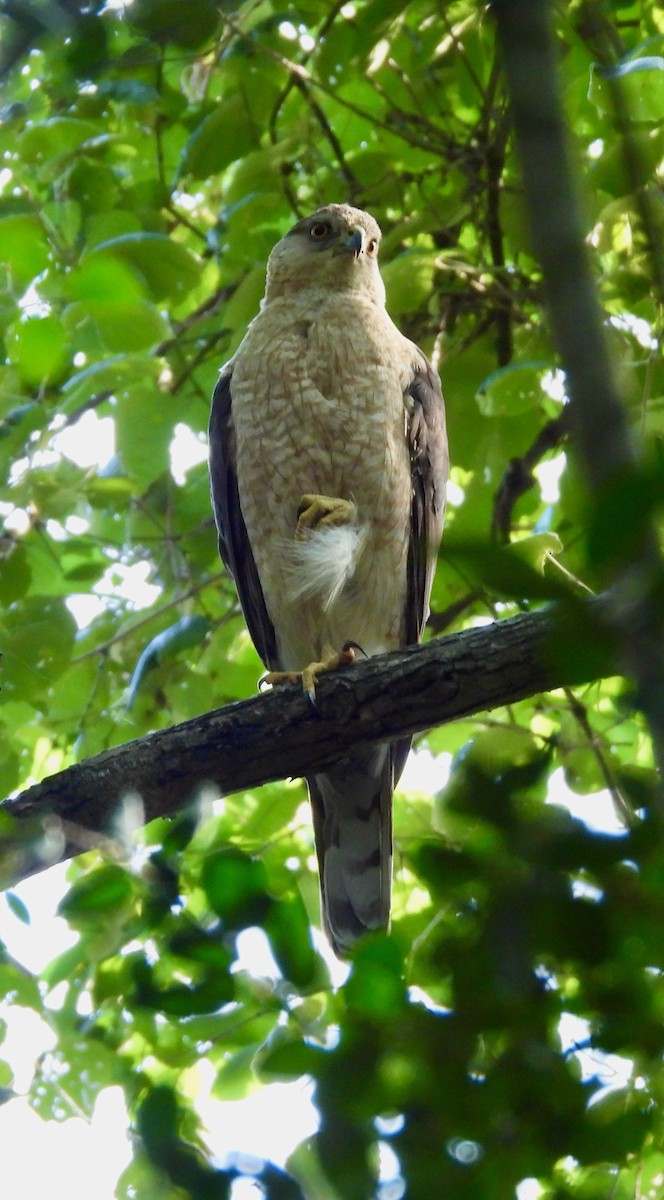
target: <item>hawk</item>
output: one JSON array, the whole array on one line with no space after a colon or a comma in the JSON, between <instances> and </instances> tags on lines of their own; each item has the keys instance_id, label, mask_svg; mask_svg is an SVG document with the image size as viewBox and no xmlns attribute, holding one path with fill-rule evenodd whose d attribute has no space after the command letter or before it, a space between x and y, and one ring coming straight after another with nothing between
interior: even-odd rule
<instances>
[{"instance_id":1,"label":"hawk","mask_svg":"<svg viewBox=\"0 0 664 1200\"><path fill-rule=\"evenodd\" d=\"M351 660L357 650L372 656L418 641L424 628L443 519L448 462L443 399L438 376L421 351L397 329L386 311L384 286L377 263L381 230L370 214L345 204L330 204L301 220L276 244L268 260L266 288L261 307L233 358L223 367L213 395L210 429L210 477L221 557L234 580L251 637L273 683L300 675L311 695L321 672ZM345 956L363 931L388 927L392 868L392 793L410 750L410 738L354 750L332 767L308 779L319 868L323 923L335 953Z\"/></svg>"}]
</instances>

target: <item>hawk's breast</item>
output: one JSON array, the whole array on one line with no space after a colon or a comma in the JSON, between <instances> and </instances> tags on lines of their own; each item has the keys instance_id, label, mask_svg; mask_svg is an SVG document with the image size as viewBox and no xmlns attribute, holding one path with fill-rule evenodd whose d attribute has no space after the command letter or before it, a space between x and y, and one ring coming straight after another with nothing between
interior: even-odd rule
<instances>
[{"instance_id":1,"label":"hawk's breast","mask_svg":"<svg viewBox=\"0 0 664 1200\"><path fill-rule=\"evenodd\" d=\"M370 653L399 644L403 620L411 492L410 465L405 433L404 397L413 369L411 345L398 333L386 313L370 302L344 297L344 301L318 303L274 301L265 307L252 325L233 364L232 395L240 501L268 610L289 658L294 657L293 641L309 658L321 652L311 643L354 639ZM315 601L299 602L296 614L287 600L287 544L295 537L300 499L305 492L341 498L354 502L358 524L368 532L354 576L329 613L315 612ZM295 621L295 635L281 633Z\"/></svg>"}]
</instances>

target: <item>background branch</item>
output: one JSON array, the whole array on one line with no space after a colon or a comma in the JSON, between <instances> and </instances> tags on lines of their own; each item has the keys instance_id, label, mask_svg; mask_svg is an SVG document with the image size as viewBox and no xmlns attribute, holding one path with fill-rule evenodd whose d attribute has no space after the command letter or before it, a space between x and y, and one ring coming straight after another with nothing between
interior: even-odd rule
<instances>
[{"instance_id":1,"label":"background branch","mask_svg":"<svg viewBox=\"0 0 664 1200\"><path fill-rule=\"evenodd\" d=\"M569 411L566 407L559 416L550 420L540 431L534 442L522 456L510 460L496 492L492 517L492 536L501 543L509 543L513 509L520 497L534 485L535 481L533 470L541 462L545 455L558 448L566 436L569 428Z\"/></svg>"},{"instance_id":2,"label":"background branch","mask_svg":"<svg viewBox=\"0 0 664 1200\"><path fill-rule=\"evenodd\" d=\"M586 251L584 229L568 153L548 0L494 0L493 7L510 98L533 239L543 270L551 323L567 377L572 433L578 447L594 505L590 537L601 535L604 579L617 583L613 620L623 643L625 666L637 683L639 702L650 725L659 772L664 768L664 614L660 596L662 565L652 521L652 501L647 480L638 463L625 414L612 373L595 286Z\"/></svg>"}]
</instances>

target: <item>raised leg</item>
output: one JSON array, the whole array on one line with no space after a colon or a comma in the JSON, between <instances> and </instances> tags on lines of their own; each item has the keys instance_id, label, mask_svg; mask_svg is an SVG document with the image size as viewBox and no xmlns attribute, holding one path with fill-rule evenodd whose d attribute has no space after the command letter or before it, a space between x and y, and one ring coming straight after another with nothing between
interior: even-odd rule
<instances>
[{"instance_id":1,"label":"raised leg","mask_svg":"<svg viewBox=\"0 0 664 1200\"><path fill-rule=\"evenodd\" d=\"M306 493L301 496L297 512L297 534L304 538L309 531L350 524L355 521L356 507L353 502L342 498ZM272 686L301 680L303 688L314 705L317 680L322 674L348 665L354 661L356 656L355 648L349 644L342 647L340 651L328 653L318 661L311 662L301 672L291 671L270 671L262 677L259 686L267 685Z\"/></svg>"},{"instance_id":2,"label":"raised leg","mask_svg":"<svg viewBox=\"0 0 664 1200\"><path fill-rule=\"evenodd\" d=\"M331 497L314 494L302 494L298 508L298 516L297 529L299 533L308 530L350 524L355 520L356 508L354 502L337 497Z\"/></svg>"}]
</instances>

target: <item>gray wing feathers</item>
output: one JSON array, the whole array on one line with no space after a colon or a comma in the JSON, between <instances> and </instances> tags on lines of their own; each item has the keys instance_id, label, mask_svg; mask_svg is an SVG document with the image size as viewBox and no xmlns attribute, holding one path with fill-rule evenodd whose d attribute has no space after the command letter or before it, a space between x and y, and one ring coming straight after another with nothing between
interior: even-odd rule
<instances>
[{"instance_id":1,"label":"gray wing feathers","mask_svg":"<svg viewBox=\"0 0 664 1200\"><path fill-rule=\"evenodd\" d=\"M449 462L444 403L439 377L425 357L421 354L421 366L414 374L408 389L412 404L408 433L411 462L411 526L408 561L408 594L405 617L405 644L419 643L429 615L429 601L443 525ZM399 780L409 753L412 739L406 738L393 744L395 785Z\"/></svg>"},{"instance_id":2,"label":"gray wing feathers","mask_svg":"<svg viewBox=\"0 0 664 1200\"><path fill-rule=\"evenodd\" d=\"M209 428L211 494L222 561L233 578L251 637L264 664L271 670L279 669L275 630L268 615L256 566L251 549L241 509L235 463L235 439L232 420L232 369L228 366L222 373L214 390Z\"/></svg>"},{"instance_id":3,"label":"gray wing feathers","mask_svg":"<svg viewBox=\"0 0 664 1200\"><path fill-rule=\"evenodd\" d=\"M313 812L316 847L319 863L321 906L325 930L336 953L344 957L365 931L387 928L389 921L392 866L392 810L393 768L391 746L379 745L354 753L352 757L341 761L331 769L308 780Z\"/></svg>"},{"instance_id":4,"label":"gray wing feathers","mask_svg":"<svg viewBox=\"0 0 664 1200\"><path fill-rule=\"evenodd\" d=\"M449 465L444 406L440 382L436 373L423 355L421 369L415 373L408 390L413 406L408 432L411 461L412 490L411 513L411 532L408 567L408 599L406 617L406 643L419 642L429 614L429 601L444 518L446 487Z\"/></svg>"}]
</instances>

